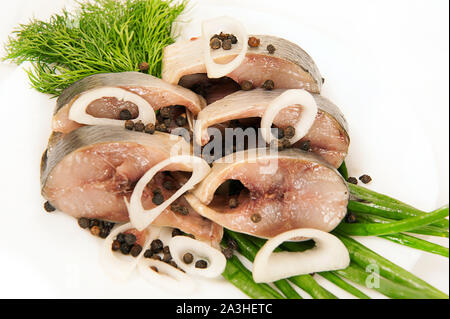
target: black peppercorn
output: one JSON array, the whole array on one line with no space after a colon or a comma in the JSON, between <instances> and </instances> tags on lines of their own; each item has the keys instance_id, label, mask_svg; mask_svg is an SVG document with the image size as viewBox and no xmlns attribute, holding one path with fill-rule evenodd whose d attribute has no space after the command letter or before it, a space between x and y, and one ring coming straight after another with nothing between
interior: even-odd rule
<instances>
[{"instance_id":1,"label":"black peppercorn","mask_svg":"<svg viewBox=\"0 0 450 319\"><path fill-rule=\"evenodd\" d=\"M222 48L225 50L230 50L232 47L232 43L231 39L225 39L222 43Z\"/></svg>"},{"instance_id":2,"label":"black peppercorn","mask_svg":"<svg viewBox=\"0 0 450 319\"><path fill-rule=\"evenodd\" d=\"M230 37L232 44L236 44L238 41L236 36L235 35L231 35Z\"/></svg>"},{"instance_id":3,"label":"black peppercorn","mask_svg":"<svg viewBox=\"0 0 450 319\"><path fill-rule=\"evenodd\" d=\"M256 214L251 215L251 221L255 223L256 223L260 222L262 218L260 214L254 213Z\"/></svg>"},{"instance_id":4,"label":"black peppercorn","mask_svg":"<svg viewBox=\"0 0 450 319\"><path fill-rule=\"evenodd\" d=\"M127 130L133 130L134 128L134 122L130 120L127 120L124 125Z\"/></svg>"},{"instance_id":5,"label":"black peppercorn","mask_svg":"<svg viewBox=\"0 0 450 319\"><path fill-rule=\"evenodd\" d=\"M149 64L146 62L141 62L139 65L139 70L144 73L147 73L149 69Z\"/></svg>"},{"instance_id":6,"label":"black peppercorn","mask_svg":"<svg viewBox=\"0 0 450 319\"><path fill-rule=\"evenodd\" d=\"M138 245L140 244L137 244L133 245L130 251L131 256L136 257L140 254L142 250L142 246Z\"/></svg>"},{"instance_id":7,"label":"black peppercorn","mask_svg":"<svg viewBox=\"0 0 450 319\"><path fill-rule=\"evenodd\" d=\"M112 251L116 251L120 249L121 245L121 244L118 240L114 240L111 247Z\"/></svg>"},{"instance_id":8,"label":"black peppercorn","mask_svg":"<svg viewBox=\"0 0 450 319\"><path fill-rule=\"evenodd\" d=\"M100 228L100 230L99 237L104 239L104 238L108 237L108 236L110 233L110 229L108 228L102 227L104 228Z\"/></svg>"},{"instance_id":9,"label":"black peppercorn","mask_svg":"<svg viewBox=\"0 0 450 319\"><path fill-rule=\"evenodd\" d=\"M128 255L130 253L131 247L131 246L126 243L121 243L120 250L123 253L121 254Z\"/></svg>"},{"instance_id":10,"label":"black peppercorn","mask_svg":"<svg viewBox=\"0 0 450 319\"><path fill-rule=\"evenodd\" d=\"M260 39L257 38L252 36L248 38L248 45L251 47L258 47L260 44Z\"/></svg>"},{"instance_id":11,"label":"black peppercorn","mask_svg":"<svg viewBox=\"0 0 450 319\"><path fill-rule=\"evenodd\" d=\"M131 112L127 109L122 109L119 114L119 119L122 120L129 120L133 117L132 116Z\"/></svg>"},{"instance_id":12,"label":"black peppercorn","mask_svg":"<svg viewBox=\"0 0 450 319\"><path fill-rule=\"evenodd\" d=\"M294 137L295 133L295 128L291 126L289 126L284 129L284 134L286 138L290 139Z\"/></svg>"},{"instance_id":13,"label":"black peppercorn","mask_svg":"<svg viewBox=\"0 0 450 319\"><path fill-rule=\"evenodd\" d=\"M301 150L305 151L309 151L311 147L311 143L310 140L306 140L306 141L301 142L300 147Z\"/></svg>"},{"instance_id":14,"label":"black peppercorn","mask_svg":"<svg viewBox=\"0 0 450 319\"><path fill-rule=\"evenodd\" d=\"M97 236L100 234L100 230L99 226L94 226L90 228L90 231L92 235Z\"/></svg>"},{"instance_id":15,"label":"black peppercorn","mask_svg":"<svg viewBox=\"0 0 450 319\"><path fill-rule=\"evenodd\" d=\"M167 180L163 182L162 186L167 190L174 190L175 188L175 186L173 182L169 180Z\"/></svg>"},{"instance_id":16,"label":"black peppercorn","mask_svg":"<svg viewBox=\"0 0 450 319\"><path fill-rule=\"evenodd\" d=\"M169 263L172 258L172 257L170 253L167 253L163 254L162 262L163 261L167 263Z\"/></svg>"},{"instance_id":17,"label":"black peppercorn","mask_svg":"<svg viewBox=\"0 0 450 319\"><path fill-rule=\"evenodd\" d=\"M201 269L207 268L207 262L204 260L199 260L195 263L195 267Z\"/></svg>"},{"instance_id":18,"label":"black peppercorn","mask_svg":"<svg viewBox=\"0 0 450 319\"><path fill-rule=\"evenodd\" d=\"M348 179L348 183L354 184L356 185L358 184L358 180L354 177L349 177Z\"/></svg>"},{"instance_id":19,"label":"black peppercorn","mask_svg":"<svg viewBox=\"0 0 450 319\"><path fill-rule=\"evenodd\" d=\"M56 208L55 207L51 205L49 201L46 201L44 204L44 208L46 212L52 212L56 210Z\"/></svg>"},{"instance_id":20,"label":"black peppercorn","mask_svg":"<svg viewBox=\"0 0 450 319\"><path fill-rule=\"evenodd\" d=\"M152 199L152 201L155 205L159 205L163 203L164 202L164 198L162 194L160 193L155 193Z\"/></svg>"},{"instance_id":21,"label":"black peppercorn","mask_svg":"<svg viewBox=\"0 0 450 319\"><path fill-rule=\"evenodd\" d=\"M144 131L145 126L143 122L139 120L139 121L134 124L134 130L140 132Z\"/></svg>"},{"instance_id":22,"label":"black peppercorn","mask_svg":"<svg viewBox=\"0 0 450 319\"><path fill-rule=\"evenodd\" d=\"M221 40L216 37L212 37L210 41L210 45L211 49L214 49L215 50L220 48L221 46Z\"/></svg>"},{"instance_id":23,"label":"black peppercorn","mask_svg":"<svg viewBox=\"0 0 450 319\"><path fill-rule=\"evenodd\" d=\"M274 89L274 83L273 81L269 79L270 80L267 80L263 83L262 88L264 88L266 90L270 90Z\"/></svg>"},{"instance_id":24,"label":"black peppercorn","mask_svg":"<svg viewBox=\"0 0 450 319\"><path fill-rule=\"evenodd\" d=\"M236 241L233 239L231 238L227 240L227 244L228 248L233 249L231 250L236 250L238 249L238 245Z\"/></svg>"},{"instance_id":25,"label":"black peppercorn","mask_svg":"<svg viewBox=\"0 0 450 319\"><path fill-rule=\"evenodd\" d=\"M360 175L359 180L365 184L366 184L372 181L372 179L369 175L365 174L361 176Z\"/></svg>"},{"instance_id":26,"label":"black peppercorn","mask_svg":"<svg viewBox=\"0 0 450 319\"><path fill-rule=\"evenodd\" d=\"M161 240L160 239L156 239L152 241L151 244L150 248L153 253L158 253L162 251L164 246Z\"/></svg>"},{"instance_id":27,"label":"black peppercorn","mask_svg":"<svg viewBox=\"0 0 450 319\"><path fill-rule=\"evenodd\" d=\"M187 253L183 255L183 262L187 264L191 264L193 261L193 255L191 253Z\"/></svg>"},{"instance_id":28,"label":"black peppercorn","mask_svg":"<svg viewBox=\"0 0 450 319\"><path fill-rule=\"evenodd\" d=\"M131 233L126 233L128 234L125 234L124 238L124 242L129 245L130 245L130 246L135 244L137 240L136 236L135 235Z\"/></svg>"},{"instance_id":29,"label":"black peppercorn","mask_svg":"<svg viewBox=\"0 0 450 319\"><path fill-rule=\"evenodd\" d=\"M183 235L183 232L180 230L176 228L174 229L173 229L172 233L172 237L179 236Z\"/></svg>"},{"instance_id":30,"label":"black peppercorn","mask_svg":"<svg viewBox=\"0 0 450 319\"><path fill-rule=\"evenodd\" d=\"M229 248L224 248L223 247L222 252L224 255L226 259L231 259L233 256L233 250Z\"/></svg>"},{"instance_id":31,"label":"black peppercorn","mask_svg":"<svg viewBox=\"0 0 450 319\"><path fill-rule=\"evenodd\" d=\"M269 53L272 54L275 52L276 48L271 44L269 44L266 48Z\"/></svg>"},{"instance_id":32,"label":"black peppercorn","mask_svg":"<svg viewBox=\"0 0 450 319\"><path fill-rule=\"evenodd\" d=\"M181 115L177 117L176 120L176 124L180 127L184 126L185 124L186 126L187 121L186 117L182 115Z\"/></svg>"},{"instance_id":33,"label":"black peppercorn","mask_svg":"<svg viewBox=\"0 0 450 319\"><path fill-rule=\"evenodd\" d=\"M90 224L90 222L88 218L82 217L83 218L79 218L78 221L79 226L84 229L88 228Z\"/></svg>"},{"instance_id":34,"label":"black peppercorn","mask_svg":"<svg viewBox=\"0 0 450 319\"><path fill-rule=\"evenodd\" d=\"M171 118L171 111L170 107L164 107L160 109L160 114L163 119L167 119Z\"/></svg>"},{"instance_id":35,"label":"black peppercorn","mask_svg":"<svg viewBox=\"0 0 450 319\"><path fill-rule=\"evenodd\" d=\"M125 234L121 233L120 232L117 236L117 238L116 238L120 243L124 243L125 241Z\"/></svg>"},{"instance_id":36,"label":"black peppercorn","mask_svg":"<svg viewBox=\"0 0 450 319\"><path fill-rule=\"evenodd\" d=\"M250 81L245 80L243 81L242 81L240 85L242 90L247 91L251 90L253 87L253 83Z\"/></svg>"},{"instance_id":37,"label":"black peppercorn","mask_svg":"<svg viewBox=\"0 0 450 319\"><path fill-rule=\"evenodd\" d=\"M151 258L153 254L153 252L149 249L147 249L144 253L144 258Z\"/></svg>"},{"instance_id":38,"label":"black peppercorn","mask_svg":"<svg viewBox=\"0 0 450 319\"><path fill-rule=\"evenodd\" d=\"M145 133L152 134L155 132L155 125L151 123L150 123L146 125L144 131Z\"/></svg>"}]
</instances>

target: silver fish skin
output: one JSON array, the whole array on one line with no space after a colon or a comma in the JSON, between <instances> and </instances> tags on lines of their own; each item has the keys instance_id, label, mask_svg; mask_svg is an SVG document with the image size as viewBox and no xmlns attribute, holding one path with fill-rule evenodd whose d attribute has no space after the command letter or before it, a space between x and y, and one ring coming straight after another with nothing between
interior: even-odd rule
<instances>
[{"instance_id":1,"label":"silver fish skin","mask_svg":"<svg viewBox=\"0 0 450 319\"><path fill-rule=\"evenodd\" d=\"M232 120L257 117L261 117L271 101L279 96L287 90L277 89L271 91L260 89L254 89L250 91L239 91L231 94L205 107L198 115L196 125L194 130L196 141L199 145L204 145L210 140L207 131L208 127L212 126ZM325 160L334 166L339 167L347 153L350 141L348 133L348 124L343 114L336 105L324 97L318 94L312 94L317 104L319 110L313 125L305 137L294 145L300 147L304 141L309 140L312 145L311 151L323 156ZM293 125L301 115L300 111L296 108L289 108L281 111L279 115L274 119L274 124L282 128Z\"/></svg>"},{"instance_id":2,"label":"silver fish skin","mask_svg":"<svg viewBox=\"0 0 450 319\"><path fill-rule=\"evenodd\" d=\"M297 228L313 228L329 232L339 224L346 214L349 195L347 183L335 168L331 166L313 154L296 149L288 149L276 153L262 152L258 151L245 151L231 154L215 162L209 174L192 192L185 196L190 205L201 215L231 230L265 238L270 238L289 230ZM228 204L228 196L219 193L219 189L227 180L239 180L246 189L237 195L237 206L231 208ZM271 172L263 170L270 168L272 164L276 164ZM256 213L259 219L255 221L253 218Z\"/></svg>"},{"instance_id":3,"label":"silver fish skin","mask_svg":"<svg viewBox=\"0 0 450 319\"><path fill-rule=\"evenodd\" d=\"M186 151L191 147L179 136L159 132L155 132L153 135L127 130L121 127L111 126L84 126L67 134L53 133L49 140L49 145L42 157L40 182L42 191L44 189L48 176L56 165L64 158L71 153L83 148L94 144L127 142L153 146L163 150L165 152L170 153L175 144L181 143Z\"/></svg>"},{"instance_id":4,"label":"silver fish skin","mask_svg":"<svg viewBox=\"0 0 450 319\"><path fill-rule=\"evenodd\" d=\"M76 82L62 92L57 101L52 121L52 129L59 132L66 133L84 125L68 119L71 106L81 95L89 91L101 88L119 88L130 92L140 96L150 104L155 111L163 107L181 105L185 107L187 112L191 112L195 115L206 106L206 102L203 97L181 86L168 83L160 79L150 75L137 72L123 72L119 73L102 73L89 76ZM138 116L138 110L135 105L127 106L116 100L107 100L115 97L106 95L104 100L99 99L90 103L87 110L92 115L96 117L105 118L118 119L121 110L128 107L133 116Z\"/></svg>"},{"instance_id":5,"label":"silver fish skin","mask_svg":"<svg viewBox=\"0 0 450 319\"><path fill-rule=\"evenodd\" d=\"M308 54L299 46L285 39L269 35L251 35L260 39L260 44L257 48L249 47L245 58L241 65L227 76L231 78L238 83L244 80L251 80L255 86L261 86L263 81L271 78L279 78L279 80L275 80L275 88L302 88L314 93L320 93L322 86L322 77L317 66L309 54ZM191 75L199 73L206 73L206 68L203 59L203 51L201 38L190 39L192 40L179 41L164 48L162 78L171 83L178 84L183 76ZM224 63L230 60L239 53L239 47L234 47L230 50L214 50L212 53L213 58L216 63ZM248 70L245 66L256 62L260 60L261 70L266 69L262 73L264 77L260 79L256 79L250 74L253 70ZM276 48L275 53L271 54L267 51L268 44L272 44ZM280 63L287 68L285 73L284 69L279 67ZM286 81L289 77L293 77L292 81Z\"/></svg>"}]
</instances>

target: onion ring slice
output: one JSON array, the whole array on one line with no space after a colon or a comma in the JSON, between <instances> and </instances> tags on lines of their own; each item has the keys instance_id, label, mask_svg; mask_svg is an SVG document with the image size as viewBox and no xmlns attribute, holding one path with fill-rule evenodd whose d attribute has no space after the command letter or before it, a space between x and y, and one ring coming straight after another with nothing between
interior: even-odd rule
<instances>
[{"instance_id":1,"label":"onion ring slice","mask_svg":"<svg viewBox=\"0 0 450 319\"><path fill-rule=\"evenodd\" d=\"M275 281L293 276L340 269L346 268L350 264L350 259L348 251L343 243L335 236L329 233L314 229L308 228L299 228L282 233L268 240L258 252L254 260L252 273L254 281L258 283L266 283ZM283 242L297 237L312 238L317 245L313 248L303 252L272 252Z\"/></svg>"},{"instance_id":2,"label":"onion ring slice","mask_svg":"<svg viewBox=\"0 0 450 319\"><path fill-rule=\"evenodd\" d=\"M203 54L208 78L220 78L230 73L238 67L243 61L247 52L248 46L247 47L248 37L247 32L243 24L238 20L226 16L222 17L219 17L203 21L202 28ZM225 64L221 64L214 62L212 55L212 50L210 47L210 40L213 35L221 32L222 30L234 34L238 40L237 45L241 47L239 52L233 60ZM220 47L218 50L222 50Z\"/></svg>"},{"instance_id":3,"label":"onion ring slice","mask_svg":"<svg viewBox=\"0 0 450 319\"><path fill-rule=\"evenodd\" d=\"M180 155L171 157L159 163L148 170L137 183L130 198L129 204L125 196L124 200L127 207L131 224L140 231L144 229L154 221L166 208L187 191L191 189L205 177L210 172L210 167L205 160L199 157L188 155ZM189 180L168 199L158 206L148 210L144 210L141 199L144 189L153 176L167 166L174 163L178 163L191 164L192 170L192 175Z\"/></svg>"},{"instance_id":4,"label":"onion ring slice","mask_svg":"<svg viewBox=\"0 0 450 319\"><path fill-rule=\"evenodd\" d=\"M292 89L286 91L272 101L266 109L261 119L261 133L265 141L269 143L276 138L271 134L271 127L276 115L283 109L295 105L301 105L302 107L301 119L295 124L295 135L288 141L293 144L305 136L313 124L315 120L318 108L314 98L310 93L302 89Z\"/></svg>"},{"instance_id":5,"label":"onion ring slice","mask_svg":"<svg viewBox=\"0 0 450 319\"><path fill-rule=\"evenodd\" d=\"M147 101L137 94L130 92L121 88L113 87L103 87L101 88L93 89L83 93L74 101L69 110L69 119L81 124L92 125L109 125L124 126L125 120L102 118L95 117L87 113L86 111L91 102L106 96L107 97L115 97L120 100L128 101L133 103L138 107L139 113L138 117L133 120L140 120L145 124L155 124L156 120L155 112L152 106Z\"/></svg>"}]
</instances>

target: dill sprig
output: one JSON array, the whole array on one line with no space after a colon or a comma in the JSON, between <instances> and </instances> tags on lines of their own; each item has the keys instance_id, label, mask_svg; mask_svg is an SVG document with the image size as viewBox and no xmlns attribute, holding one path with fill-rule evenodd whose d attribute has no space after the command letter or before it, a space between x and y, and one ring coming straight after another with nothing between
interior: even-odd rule
<instances>
[{"instance_id":1,"label":"dill sprig","mask_svg":"<svg viewBox=\"0 0 450 319\"><path fill-rule=\"evenodd\" d=\"M5 47L7 55L2 60L10 60L18 64L29 60L33 66L28 72L29 78L33 87L39 91L57 96L66 88L76 81L93 74L108 72L138 71L140 62L147 62L149 66L148 73L160 77L162 64L162 49L173 42L172 31L172 23L183 11L186 7L186 1L175 3L171 0L93 0L89 2L78 2L79 8L72 14L65 10L60 14L55 14L46 22L33 19L27 24L20 25L9 38Z\"/></svg>"}]
</instances>

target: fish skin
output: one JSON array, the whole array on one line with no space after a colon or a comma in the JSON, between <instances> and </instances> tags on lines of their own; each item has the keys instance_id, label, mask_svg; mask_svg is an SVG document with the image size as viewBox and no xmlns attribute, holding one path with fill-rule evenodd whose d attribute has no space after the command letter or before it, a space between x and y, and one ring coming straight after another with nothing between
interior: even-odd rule
<instances>
[{"instance_id":1,"label":"fish skin","mask_svg":"<svg viewBox=\"0 0 450 319\"><path fill-rule=\"evenodd\" d=\"M196 115L200 110L206 106L206 102L204 98L187 89L177 85L170 84L160 79L144 73L136 72L122 72L118 73L102 73L91 75L76 82L64 90L59 97L57 101L53 116L52 124L53 130L67 133L83 125L73 121L68 118L71 105L82 93L94 89L104 87L116 87L121 88L136 94L146 99L155 111L162 107L178 104L186 106L186 109ZM159 94L153 95L154 91ZM174 103L175 101L180 103Z\"/></svg>"},{"instance_id":2,"label":"fish skin","mask_svg":"<svg viewBox=\"0 0 450 319\"><path fill-rule=\"evenodd\" d=\"M249 47L244 62L228 76L239 83L238 76L239 68L247 63L253 58L257 57L263 59L267 64L271 61L282 61L291 63L293 68L301 74L307 81L286 87L277 87L277 82L275 81L275 88L303 88L314 93L320 93L322 85L322 78L319 70L312 58L299 46L285 39L269 35L252 35L260 39L260 46L255 48ZM182 76L199 73L206 73L206 68L203 61L202 42L200 38L194 40L182 41L178 41L164 48L162 78L170 83L178 84ZM238 54L239 48L235 47L230 50L213 50L212 55L215 62L226 62ZM266 48L268 44L274 45L276 49L274 53L270 54ZM260 86L260 83L254 83L255 85ZM252 80L247 78L242 80Z\"/></svg>"},{"instance_id":3,"label":"fish skin","mask_svg":"<svg viewBox=\"0 0 450 319\"><path fill-rule=\"evenodd\" d=\"M117 142L115 143L128 142L147 145L152 145L161 149L169 155L172 148L176 143L181 143L186 149L190 150L190 146L180 137L166 133L156 132L153 135L127 130L121 127L109 126L84 126L64 135L56 133L52 135L49 141L49 145L44 154L41 164L41 190L43 190L47 180L48 176L54 168L64 157L73 152L93 144Z\"/></svg>"},{"instance_id":4,"label":"fish skin","mask_svg":"<svg viewBox=\"0 0 450 319\"><path fill-rule=\"evenodd\" d=\"M209 140L207 129L208 127L231 120L255 117L261 117L271 101L287 90L278 89L272 90L254 89L250 91L239 91L231 94L209 105L198 114L196 125L194 130L195 134L196 142L201 145L205 145ZM306 136L296 143L293 147L300 147L301 143L306 140L311 140L312 146L312 151L320 155L336 168L340 166L347 153L350 140L348 133L348 124L343 114L336 105L324 97L318 94L312 94L317 104L319 110L314 124ZM338 138L344 149L337 152L331 148L327 150L327 145L320 144L314 145L315 140L317 140L317 134L325 134L324 130L320 130L321 121L329 121L338 133ZM281 111L281 113L285 119L281 121L277 116L273 122L281 127L295 124L295 119L299 116L298 112L286 109ZM330 154L326 154L328 150Z\"/></svg>"},{"instance_id":5,"label":"fish skin","mask_svg":"<svg viewBox=\"0 0 450 319\"><path fill-rule=\"evenodd\" d=\"M252 156L246 151L227 156L235 156L239 159L231 163L221 162L214 163L210 173L195 189L184 197L197 212L228 229L264 238L270 238L288 230L305 227L318 229L329 232L336 227L345 216L349 197L347 184L337 170L310 153L294 149L288 149L272 155ZM249 195L239 195L237 208L229 208L216 192L217 188L228 179L239 179L249 191ZM279 165L278 169L274 174L260 175L256 169L260 163L270 159L277 160ZM255 213L261 214L262 218L260 222L255 223L250 220L250 216ZM316 204L320 204L320 210L316 209ZM309 185L308 178L313 181ZM251 179L259 180L252 182Z\"/></svg>"},{"instance_id":6,"label":"fish skin","mask_svg":"<svg viewBox=\"0 0 450 319\"><path fill-rule=\"evenodd\" d=\"M177 143L181 143L184 148L183 154L191 154L190 146L182 138L165 133L156 132L152 135L133 131L129 131L119 127L111 126L85 126L65 135L56 132L50 139L50 144L42 156L41 171L41 191L43 196L51 202L53 197L62 191L62 194L71 192L71 187L78 187L78 184L72 184L73 180L79 182L84 191L100 191L105 206L110 199L121 207L115 206L116 212L105 215L94 210L94 215L79 209L75 212L62 211L76 217L84 217L104 219L116 222L125 222L129 221L127 210L121 197L125 196L129 199L132 189L125 189L119 200L116 196L116 189L108 191L110 182L109 178L103 179L94 178L85 182L84 172L79 172L78 176L66 183L70 186L53 181L49 178L61 162L69 156L87 151L93 153L90 148L94 147L94 151L99 151L99 148L118 145L132 145L136 144L146 147L156 147L168 157L177 154L171 154L171 148ZM217 248L223 235L222 227L197 214L181 196L174 204L185 206L190 213L186 216L173 213L169 208L162 212L153 223L153 225L179 228L183 231L195 235L197 239L207 242ZM167 190L162 186L163 180L163 173L158 173L151 181L153 188L160 188L165 198L170 197L176 190ZM157 206L152 203L152 195L150 188L146 188L143 195L143 205L146 210ZM96 178L98 173L102 176L102 172L95 172L95 160L102 155L101 149L99 155L89 159L93 166L92 175ZM168 170L177 169L183 170L189 167L183 164L173 164L165 168ZM127 165L123 171L132 182L138 180L140 176L131 176ZM158 155L152 151L149 160L157 161ZM117 173L121 166L115 166L116 175L114 175L113 181L120 177ZM77 166L71 168L77 173ZM141 170L138 174L143 174L146 170ZM51 189L47 189L48 184L52 184ZM56 202L62 198L56 196ZM141 154L136 152L131 155ZM89 183L93 183L92 189ZM58 205L53 205L59 209ZM101 185L100 189L97 185Z\"/></svg>"}]
</instances>

